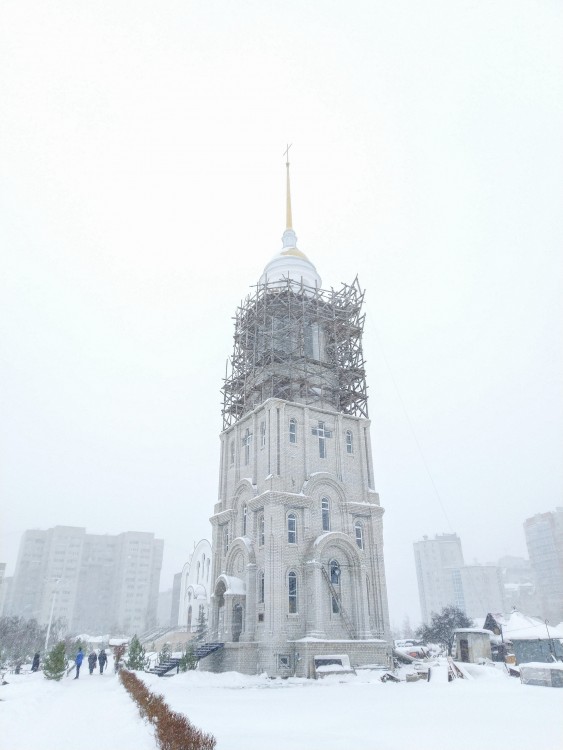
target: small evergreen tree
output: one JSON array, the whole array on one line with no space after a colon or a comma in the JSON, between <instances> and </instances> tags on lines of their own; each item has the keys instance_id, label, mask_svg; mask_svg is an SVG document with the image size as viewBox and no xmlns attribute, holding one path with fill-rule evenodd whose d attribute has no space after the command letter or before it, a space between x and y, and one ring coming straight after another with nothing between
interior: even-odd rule
<instances>
[{"instance_id":1,"label":"small evergreen tree","mask_svg":"<svg viewBox=\"0 0 563 750\"><path fill-rule=\"evenodd\" d=\"M453 606L443 607L440 613L432 613L430 625L424 624L417 630L417 636L422 639L425 643L437 643L443 646L449 656L451 655L454 639L454 633L457 628L462 628L475 627L473 622L460 608Z\"/></svg>"},{"instance_id":2,"label":"small evergreen tree","mask_svg":"<svg viewBox=\"0 0 563 750\"><path fill-rule=\"evenodd\" d=\"M48 654L43 664L43 672L46 679L60 681L66 672L67 666L67 661L65 653L65 643L61 641L54 646Z\"/></svg>"},{"instance_id":3,"label":"small evergreen tree","mask_svg":"<svg viewBox=\"0 0 563 750\"><path fill-rule=\"evenodd\" d=\"M198 643L202 643L206 641L208 628L207 625L207 619L205 613L204 607L200 605L199 611L198 618L196 626L196 639Z\"/></svg>"},{"instance_id":4,"label":"small evergreen tree","mask_svg":"<svg viewBox=\"0 0 563 750\"><path fill-rule=\"evenodd\" d=\"M193 670L197 668L198 661L195 655L195 650L193 644L189 643L184 647L181 658L179 664L180 671L185 672L189 670Z\"/></svg>"},{"instance_id":5,"label":"small evergreen tree","mask_svg":"<svg viewBox=\"0 0 563 750\"><path fill-rule=\"evenodd\" d=\"M136 634L131 641L129 646L128 657L125 663L127 668L131 670L144 670L146 663L146 656L145 651Z\"/></svg>"},{"instance_id":6,"label":"small evergreen tree","mask_svg":"<svg viewBox=\"0 0 563 750\"><path fill-rule=\"evenodd\" d=\"M169 643L164 643L158 655L158 660L160 664L161 664L169 660L171 656L171 649Z\"/></svg>"}]
</instances>

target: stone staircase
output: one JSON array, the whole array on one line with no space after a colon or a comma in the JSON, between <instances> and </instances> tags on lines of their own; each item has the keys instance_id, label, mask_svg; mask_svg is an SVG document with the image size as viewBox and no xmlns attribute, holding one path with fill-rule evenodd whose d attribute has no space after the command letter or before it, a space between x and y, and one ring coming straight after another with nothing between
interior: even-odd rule
<instances>
[{"instance_id":1,"label":"stone staircase","mask_svg":"<svg viewBox=\"0 0 563 750\"><path fill-rule=\"evenodd\" d=\"M146 671L155 674L161 677L165 675L172 670L177 670L181 658L175 657L171 657L166 660L152 668Z\"/></svg>"},{"instance_id":2,"label":"stone staircase","mask_svg":"<svg viewBox=\"0 0 563 750\"><path fill-rule=\"evenodd\" d=\"M169 657L168 659L145 671L157 675L161 678L171 672L174 674L177 670L180 661L180 657ZM224 647L224 643L213 642L211 643L204 643L195 647L194 652L195 657L200 660L221 649Z\"/></svg>"},{"instance_id":3,"label":"stone staircase","mask_svg":"<svg viewBox=\"0 0 563 750\"><path fill-rule=\"evenodd\" d=\"M213 642L211 643L205 643L200 645L195 648L194 653L197 659L200 660L221 649L224 647L224 643Z\"/></svg>"}]
</instances>

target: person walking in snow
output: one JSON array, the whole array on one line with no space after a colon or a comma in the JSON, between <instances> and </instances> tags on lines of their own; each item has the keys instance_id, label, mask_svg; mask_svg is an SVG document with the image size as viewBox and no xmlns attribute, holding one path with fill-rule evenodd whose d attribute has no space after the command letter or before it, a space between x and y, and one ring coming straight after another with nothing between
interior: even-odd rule
<instances>
[{"instance_id":1,"label":"person walking in snow","mask_svg":"<svg viewBox=\"0 0 563 750\"><path fill-rule=\"evenodd\" d=\"M100 674L103 674L103 671L107 662L107 656L104 649L102 648L99 654L98 659L98 663L100 671Z\"/></svg>"},{"instance_id":2,"label":"person walking in snow","mask_svg":"<svg viewBox=\"0 0 563 750\"><path fill-rule=\"evenodd\" d=\"M82 647L79 647L78 653L76 655L75 660L76 670L76 674L74 679L78 679L79 677L80 668L82 663L84 654L83 655Z\"/></svg>"},{"instance_id":3,"label":"person walking in snow","mask_svg":"<svg viewBox=\"0 0 563 750\"><path fill-rule=\"evenodd\" d=\"M89 654L88 659L88 663L89 671L90 675L93 674L94 669L96 666L98 658L94 650Z\"/></svg>"},{"instance_id":4,"label":"person walking in snow","mask_svg":"<svg viewBox=\"0 0 563 750\"><path fill-rule=\"evenodd\" d=\"M40 656L39 652L36 652L33 659L32 664L31 671L36 673L39 669L40 660Z\"/></svg>"}]
</instances>

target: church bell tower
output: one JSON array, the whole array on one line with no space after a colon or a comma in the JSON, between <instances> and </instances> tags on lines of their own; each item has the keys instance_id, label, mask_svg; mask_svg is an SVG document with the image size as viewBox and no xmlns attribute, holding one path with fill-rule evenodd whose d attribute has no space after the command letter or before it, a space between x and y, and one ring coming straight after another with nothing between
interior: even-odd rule
<instances>
[{"instance_id":1,"label":"church bell tower","mask_svg":"<svg viewBox=\"0 0 563 750\"><path fill-rule=\"evenodd\" d=\"M323 288L316 267L298 247L292 221L289 164L286 158L286 223L281 249L267 264L256 286L236 311L233 353L222 391L223 395L219 496L212 518L213 573L210 636L221 647L200 662L202 669L287 676L314 676L323 656L340 657L353 666L377 663L389 665L389 627L383 551L382 510L374 484L365 369L362 346L364 294L357 279L337 290Z\"/></svg>"}]
</instances>

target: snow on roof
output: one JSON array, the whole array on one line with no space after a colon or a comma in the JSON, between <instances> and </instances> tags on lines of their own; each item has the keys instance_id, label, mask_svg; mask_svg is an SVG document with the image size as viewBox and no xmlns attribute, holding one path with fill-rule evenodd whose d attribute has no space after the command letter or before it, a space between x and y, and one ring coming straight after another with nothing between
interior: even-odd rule
<instances>
[{"instance_id":1,"label":"snow on roof","mask_svg":"<svg viewBox=\"0 0 563 750\"><path fill-rule=\"evenodd\" d=\"M245 584L240 578L232 576L222 575L221 577L224 581L226 585L226 589L225 594L238 595L236 594L245 595L246 593L246 589Z\"/></svg>"},{"instance_id":2,"label":"snow on roof","mask_svg":"<svg viewBox=\"0 0 563 750\"><path fill-rule=\"evenodd\" d=\"M479 628L459 628L455 630L455 633L480 633L485 634L488 636L490 636L491 631L485 629Z\"/></svg>"},{"instance_id":3,"label":"snow on roof","mask_svg":"<svg viewBox=\"0 0 563 750\"><path fill-rule=\"evenodd\" d=\"M558 639L563 639L563 628L552 626L537 618L525 615L515 610L508 616L496 614L493 615L497 623L502 626L503 635L505 639L516 640L541 640L553 638Z\"/></svg>"},{"instance_id":4,"label":"snow on roof","mask_svg":"<svg viewBox=\"0 0 563 750\"><path fill-rule=\"evenodd\" d=\"M75 640L78 640L92 644L97 643L103 643L108 642L109 634L104 635L92 636L88 634L80 634L75 637Z\"/></svg>"},{"instance_id":5,"label":"snow on roof","mask_svg":"<svg viewBox=\"0 0 563 750\"><path fill-rule=\"evenodd\" d=\"M530 662L528 663L520 663L519 667L521 670L526 668L543 669L555 670L559 671L563 671L563 662L550 662L546 663L542 662Z\"/></svg>"},{"instance_id":6,"label":"snow on roof","mask_svg":"<svg viewBox=\"0 0 563 750\"><path fill-rule=\"evenodd\" d=\"M317 546L321 541L327 537L332 535L334 532L329 531L322 534L317 537L314 542L314 546Z\"/></svg>"}]
</instances>

